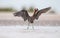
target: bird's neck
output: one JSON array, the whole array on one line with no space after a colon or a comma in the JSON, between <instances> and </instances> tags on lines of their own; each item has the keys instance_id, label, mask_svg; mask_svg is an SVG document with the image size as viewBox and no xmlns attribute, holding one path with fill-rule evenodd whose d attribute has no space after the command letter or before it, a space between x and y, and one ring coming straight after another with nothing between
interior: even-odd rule
<instances>
[{"instance_id":1,"label":"bird's neck","mask_svg":"<svg viewBox=\"0 0 60 38\"><path fill-rule=\"evenodd\" d=\"M38 11L39 10L35 10L33 16L35 16L35 15Z\"/></svg>"}]
</instances>

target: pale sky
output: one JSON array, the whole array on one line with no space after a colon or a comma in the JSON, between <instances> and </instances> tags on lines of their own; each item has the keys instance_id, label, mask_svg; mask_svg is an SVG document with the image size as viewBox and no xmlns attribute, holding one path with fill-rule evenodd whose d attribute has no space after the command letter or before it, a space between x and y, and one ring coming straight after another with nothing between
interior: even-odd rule
<instances>
[{"instance_id":1,"label":"pale sky","mask_svg":"<svg viewBox=\"0 0 60 38\"><path fill-rule=\"evenodd\" d=\"M35 7L40 9L51 6L51 7L57 11L58 12L60 12L60 0L0 0L0 7L13 7L17 9L19 9L23 6L29 7L30 6L35 6Z\"/></svg>"}]
</instances>

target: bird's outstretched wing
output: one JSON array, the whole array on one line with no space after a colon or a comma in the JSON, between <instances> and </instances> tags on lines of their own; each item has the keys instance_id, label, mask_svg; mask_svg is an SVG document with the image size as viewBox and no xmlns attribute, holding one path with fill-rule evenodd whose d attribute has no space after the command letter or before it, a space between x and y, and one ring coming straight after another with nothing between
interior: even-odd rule
<instances>
[{"instance_id":1,"label":"bird's outstretched wing","mask_svg":"<svg viewBox=\"0 0 60 38\"><path fill-rule=\"evenodd\" d=\"M52 7L48 7L37 11L37 13L35 15L35 19L38 19L41 14L44 13L48 12L51 8Z\"/></svg>"},{"instance_id":2,"label":"bird's outstretched wing","mask_svg":"<svg viewBox=\"0 0 60 38\"><path fill-rule=\"evenodd\" d=\"M27 10L22 10L13 14L15 15L13 16L17 16L20 17L21 16L24 20L25 22L27 20L29 15L28 14Z\"/></svg>"}]
</instances>

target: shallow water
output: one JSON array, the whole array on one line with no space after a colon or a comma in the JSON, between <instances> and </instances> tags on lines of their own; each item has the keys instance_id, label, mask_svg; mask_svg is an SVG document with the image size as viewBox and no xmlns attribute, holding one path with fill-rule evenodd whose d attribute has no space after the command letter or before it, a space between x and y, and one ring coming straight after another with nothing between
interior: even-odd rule
<instances>
[{"instance_id":1,"label":"shallow water","mask_svg":"<svg viewBox=\"0 0 60 38\"><path fill-rule=\"evenodd\" d=\"M26 30L27 26L22 26L18 25L16 26L12 25L14 26L0 26L0 38L60 38L60 26L33 26L36 28L34 30L30 28L30 29L27 30L27 28Z\"/></svg>"}]
</instances>

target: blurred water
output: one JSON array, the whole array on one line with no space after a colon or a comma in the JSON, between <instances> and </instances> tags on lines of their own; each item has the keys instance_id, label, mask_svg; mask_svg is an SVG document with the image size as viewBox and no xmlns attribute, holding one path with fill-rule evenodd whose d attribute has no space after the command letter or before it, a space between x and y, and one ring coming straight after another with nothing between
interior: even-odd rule
<instances>
[{"instance_id":1,"label":"blurred water","mask_svg":"<svg viewBox=\"0 0 60 38\"><path fill-rule=\"evenodd\" d=\"M19 25L15 26L14 25L10 26L9 25L7 26L0 26L0 38L30 38L30 37L33 38L49 38L47 37L52 38L60 38L60 26L55 27L57 26L34 26L35 29L33 30L31 29L27 30L26 27L28 26L23 26ZM25 37L23 37L23 36L24 36Z\"/></svg>"}]
</instances>

